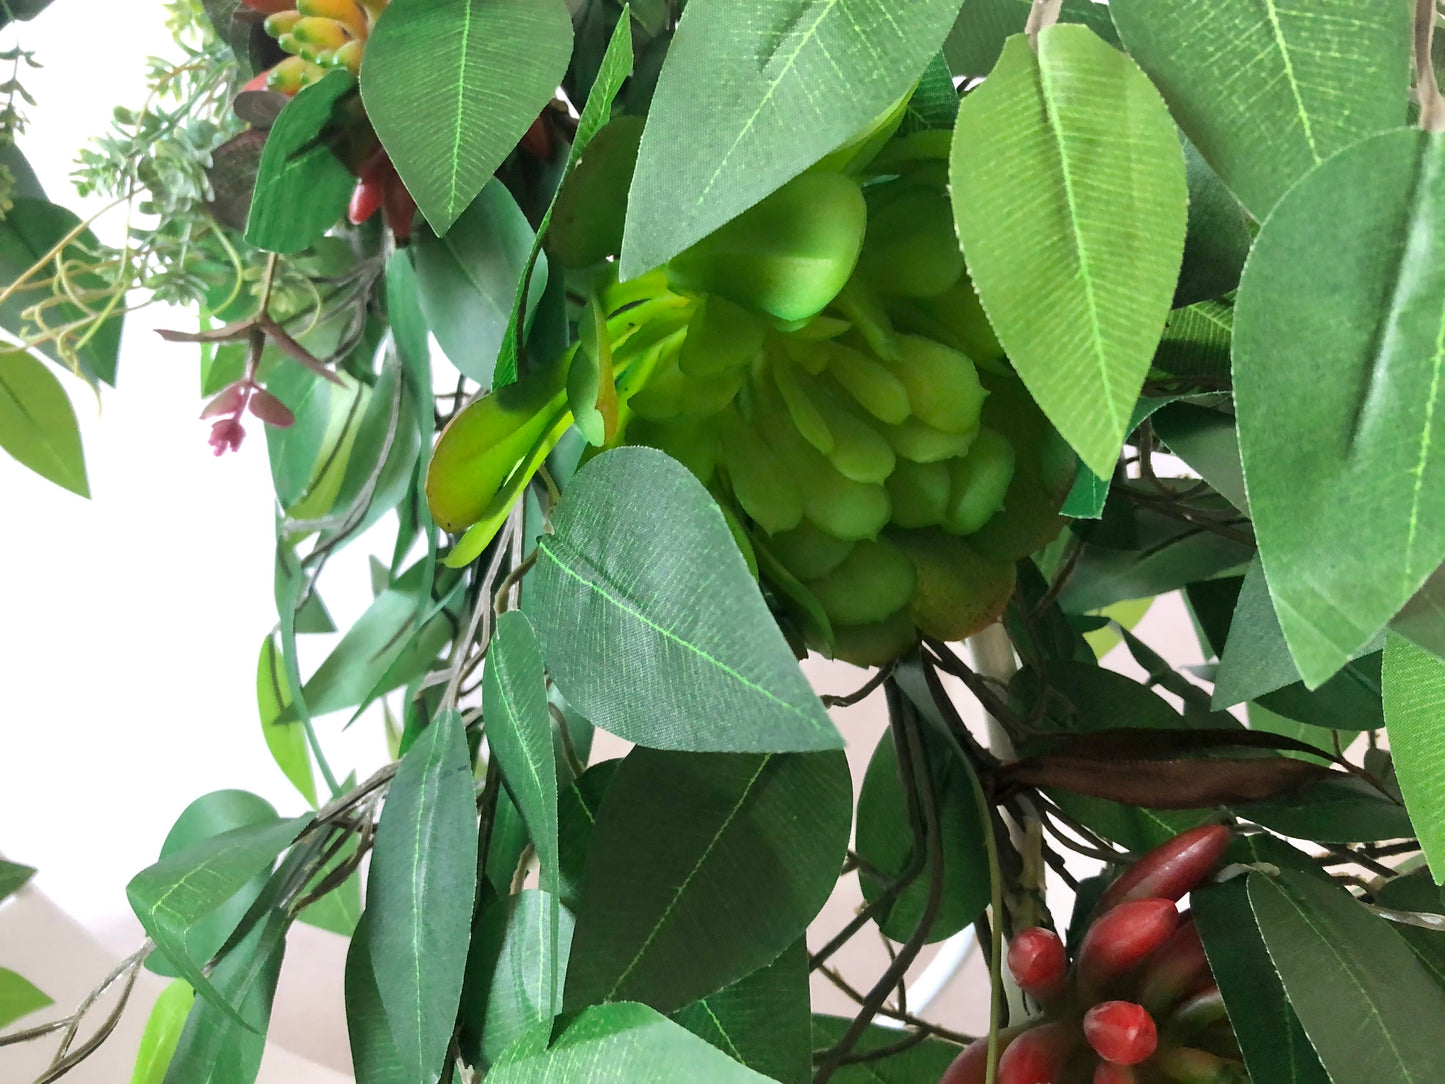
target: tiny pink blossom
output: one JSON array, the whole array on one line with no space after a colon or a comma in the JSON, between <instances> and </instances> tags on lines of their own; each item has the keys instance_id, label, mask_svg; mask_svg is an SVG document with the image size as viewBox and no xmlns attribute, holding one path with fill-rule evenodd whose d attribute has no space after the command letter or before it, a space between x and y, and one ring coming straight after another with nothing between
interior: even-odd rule
<instances>
[{"instance_id":1,"label":"tiny pink blossom","mask_svg":"<svg viewBox=\"0 0 1445 1084\"><path fill-rule=\"evenodd\" d=\"M233 417L227 417L216 421L213 425L209 441L216 457L224 454L227 450L238 451L244 437L245 431L239 420Z\"/></svg>"},{"instance_id":2,"label":"tiny pink blossom","mask_svg":"<svg viewBox=\"0 0 1445 1084\"><path fill-rule=\"evenodd\" d=\"M242 410L246 404L247 385L241 381L227 387L210 401L204 408L200 417L206 419L222 415L233 415Z\"/></svg>"}]
</instances>

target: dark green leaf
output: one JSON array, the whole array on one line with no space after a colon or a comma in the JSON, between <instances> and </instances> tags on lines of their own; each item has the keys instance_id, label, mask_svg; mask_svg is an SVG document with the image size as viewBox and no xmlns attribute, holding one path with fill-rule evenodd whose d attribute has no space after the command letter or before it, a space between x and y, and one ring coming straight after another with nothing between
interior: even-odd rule
<instances>
[{"instance_id":1,"label":"dark green leaf","mask_svg":"<svg viewBox=\"0 0 1445 1084\"><path fill-rule=\"evenodd\" d=\"M1163 371L1177 375L1202 377L1217 380L1227 380L1230 373L1230 355L1234 315L1232 302L1215 300L1202 302L1171 312L1154 358L1154 365Z\"/></svg>"},{"instance_id":2,"label":"dark green leaf","mask_svg":"<svg viewBox=\"0 0 1445 1084\"><path fill-rule=\"evenodd\" d=\"M0 1027L4 1027L29 1014L52 1004L53 1000L20 975L5 968L0 968Z\"/></svg>"},{"instance_id":3,"label":"dark green leaf","mask_svg":"<svg viewBox=\"0 0 1445 1084\"><path fill-rule=\"evenodd\" d=\"M34 868L0 859L0 902L25 885L36 872Z\"/></svg>"},{"instance_id":4,"label":"dark green leaf","mask_svg":"<svg viewBox=\"0 0 1445 1084\"><path fill-rule=\"evenodd\" d=\"M1161 5L1150 0L1116 0L1109 7L1125 45L1163 93L1175 118L1219 175L1257 219L1263 219L1283 193L1309 169L1364 136L1402 123L1410 76L1411 6L1408 0L1324 0L1293 8L1247 0L1216 0L1210 4Z\"/></svg>"},{"instance_id":5,"label":"dark green leaf","mask_svg":"<svg viewBox=\"0 0 1445 1084\"><path fill-rule=\"evenodd\" d=\"M1440 709L1445 700L1445 662L1397 635L1389 636L1384 653L1383 679L1385 714L1391 752L1401 789L1424 853L1438 881L1445 881L1445 720Z\"/></svg>"},{"instance_id":6,"label":"dark green leaf","mask_svg":"<svg viewBox=\"0 0 1445 1084\"><path fill-rule=\"evenodd\" d=\"M924 1084L939 1079L961 1049L950 1043L931 1038L911 1046L907 1050L882 1058L841 1066L831 1078L832 1084ZM812 1018L814 1046L821 1049L830 1046L841 1038L851 1021L846 1019L815 1014ZM855 1050L865 1052L898 1043L902 1034L898 1031L871 1024L859 1039Z\"/></svg>"},{"instance_id":7,"label":"dark green leaf","mask_svg":"<svg viewBox=\"0 0 1445 1084\"><path fill-rule=\"evenodd\" d=\"M184 980L175 979L164 988L157 998L142 1033L131 1078L131 1084L162 1084L195 1000L194 992Z\"/></svg>"},{"instance_id":8,"label":"dark green leaf","mask_svg":"<svg viewBox=\"0 0 1445 1084\"><path fill-rule=\"evenodd\" d=\"M705 751L783 751L837 748L842 742L785 643L713 498L685 467L656 450L638 447L606 452L579 472L553 518L554 532L538 541L538 562L526 600L552 676L569 702L598 727L652 747Z\"/></svg>"},{"instance_id":9,"label":"dark green leaf","mask_svg":"<svg viewBox=\"0 0 1445 1084\"><path fill-rule=\"evenodd\" d=\"M1252 240L1239 204L1193 145L1182 134L1189 194L1188 224L1180 277L1176 285L1172 307L1178 308L1224 296L1237 287Z\"/></svg>"},{"instance_id":10,"label":"dark green leaf","mask_svg":"<svg viewBox=\"0 0 1445 1084\"><path fill-rule=\"evenodd\" d=\"M910 98L902 121L899 126L899 133L905 135L915 131L930 130L950 130L955 122L959 104L959 94L954 86L947 60L941 51L930 60Z\"/></svg>"},{"instance_id":11,"label":"dark green leaf","mask_svg":"<svg viewBox=\"0 0 1445 1084\"><path fill-rule=\"evenodd\" d=\"M83 497L90 497L80 435L73 407L60 382L47 366L23 349L0 347L0 446L19 462L48 480Z\"/></svg>"},{"instance_id":12,"label":"dark green leaf","mask_svg":"<svg viewBox=\"0 0 1445 1084\"><path fill-rule=\"evenodd\" d=\"M433 719L402 759L380 816L367 885L367 907L372 966L397 1050L413 1084L432 1080L444 1060L460 997L476 882L477 820L471 767L464 727L458 713L446 710Z\"/></svg>"},{"instance_id":13,"label":"dark green leaf","mask_svg":"<svg viewBox=\"0 0 1445 1084\"><path fill-rule=\"evenodd\" d=\"M401 1060L382 1004L372 963L371 918L364 913L357 926L347 953L344 975L344 993L347 1025L356 1084L416 1084L415 1079Z\"/></svg>"},{"instance_id":14,"label":"dark green leaf","mask_svg":"<svg viewBox=\"0 0 1445 1084\"><path fill-rule=\"evenodd\" d=\"M1291 1003L1332 1081L1369 1081L1374 1084L1424 1084L1438 1079L1438 1028L1445 1015L1445 990L1436 984L1388 922L1370 914L1341 887L1329 885L1294 871L1282 870L1276 879L1253 873L1248 877L1248 895L1266 945Z\"/></svg>"},{"instance_id":15,"label":"dark green leaf","mask_svg":"<svg viewBox=\"0 0 1445 1084\"><path fill-rule=\"evenodd\" d=\"M1358 778L1332 776L1304 789L1291 799L1239 807L1239 814L1289 837L1334 843L1389 840L1411 837L1414 831L1404 806Z\"/></svg>"},{"instance_id":16,"label":"dark green leaf","mask_svg":"<svg viewBox=\"0 0 1445 1084\"><path fill-rule=\"evenodd\" d=\"M566 71L573 33L563 0L489 0L485 3L444 0L412 0L388 8L368 41L361 88L367 114L411 195L436 233L446 234L553 96Z\"/></svg>"},{"instance_id":17,"label":"dark green leaf","mask_svg":"<svg viewBox=\"0 0 1445 1084\"><path fill-rule=\"evenodd\" d=\"M1075 518L1088 518L1097 519L1102 516L1109 490L1109 481L1096 474L1085 465L1080 464L1074 483L1065 499L1061 514ZM1132 434L1143 422L1172 400L1164 397L1145 397L1136 402L1126 431Z\"/></svg>"},{"instance_id":18,"label":"dark green leaf","mask_svg":"<svg viewBox=\"0 0 1445 1084\"><path fill-rule=\"evenodd\" d=\"M991 324L1028 390L1085 463L1100 477L1110 475L1128 429L1129 417L1168 316L1186 234L1187 192L1184 163L1174 125L1158 93L1131 60L1082 27L1056 24L1039 34L1037 54L1023 36L1010 39L986 82L963 99L950 160L950 192L968 269Z\"/></svg>"},{"instance_id":19,"label":"dark green leaf","mask_svg":"<svg viewBox=\"0 0 1445 1084\"><path fill-rule=\"evenodd\" d=\"M628 194L638 155L644 124L642 116L617 116L600 131L560 189L552 209L551 223L545 239L547 251L566 267L577 268L591 266L619 253L622 245Z\"/></svg>"},{"instance_id":20,"label":"dark green leaf","mask_svg":"<svg viewBox=\"0 0 1445 1084\"><path fill-rule=\"evenodd\" d=\"M1025 31L1031 0L966 0L944 46L944 52L955 75L979 77L987 75L995 65L1007 39ZM1089 0L1064 0L1059 10L1059 22L1083 23L1112 45L1120 44L1107 7Z\"/></svg>"},{"instance_id":21,"label":"dark green leaf","mask_svg":"<svg viewBox=\"0 0 1445 1084\"><path fill-rule=\"evenodd\" d=\"M359 872L354 871L324 895L307 906L297 915L298 921L347 937L353 936L362 912L362 898ZM331 860L323 864L305 888L308 893L312 891L342 863L355 858L356 846L354 841L342 847ZM343 792L352 788L355 784L354 776L342 785Z\"/></svg>"},{"instance_id":22,"label":"dark green leaf","mask_svg":"<svg viewBox=\"0 0 1445 1084\"><path fill-rule=\"evenodd\" d=\"M1048 700L1041 719L1053 729L1065 732L1086 732L1124 727L1145 728L1175 728L1182 725L1181 716L1169 703L1145 686L1122 674L1091 664L1060 661L1049 665L1047 673ZM1016 674L1010 685L1010 697L1026 714L1035 710L1042 689L1039 672L1027 667Z\"/></svg>"},{"instance_id":23,"label":"dark green leaf","mask_svg":"<svg viewBox=\"0 0 1445 1084\"><path fill-rule=\"evenodd\" d=\"M842 753L774 755L689 754L636 748L625 758L603 800L589 850L565 999L569 1009L604 1000L639 998L666 1012L713 992L771 961L799 936L827 898L838 875L851 821L852 790Z\"/></svg>"},{"instance_id":24,"label":"dark green leaf","mask_svg":"<svg viewBox=\"0 0 1445 1084\"><path fill-rule=\"evenodd\" d=\"M1238 510L1247 514L1248 509L1234 419L1231 415L1187 402L1176 402L1163 407L1153 418L1154 432L1168 448Z\"/></svg>"},{"instance_id":25,"label":"dark green leaf","mask_svg":"<svg viewBox=\"0 0 1445 1084\"><path fill-rule=\"evenodd\" d=\"M708 997L672 1013L672 1018L740 1063L782 1084L809 1084L812 1077L812 1045L808 974L808 951L801 939L767 966Z\"/></svg>"},{"instance_id":26,"label":"dark green leaf","mask_svg":"<svg viewBox=\"0 0 1445 1084\"><path fill-rule=\"evenodd\" d=\"M1252 1079L1287 1084L1331 1084L1286 996L1280 978L1270 960L1252 911L1244 881L1237 879L1191 892L1191 909L1216 981L1224 998L1231 1025Z\"/></svg>"},{"instance_id":27,"label":"dark green leaf","mask_svg":"<svg viewBox=\"0 0 1445 1084\"><path fill-rule=\"evenodd\" d=\"M693 0L687 6L663 66L636 165L620 270L625 279L660 265L755 204L880 118L906 95L944 39L958 6L956 0L861 0L845 5L829 0L805 0L783 5L740 6L727 0ZM700 118L705 118L706 138L699 138Z\"/></svg>"},{"instance_id":28,"label":"dark green leaf","mask_svg":"<svg viewBox=\"0 0 1445 1084\"><path fill-rule=\"evenodd\" d=\"M259 248L286 254L299 252L310 246L340 219L356 181L346 159L346 97L355 90L355 80L348 72L336 69L315 84L302 89L283 110L269 132L261 158L245 234L247 242Z\"/></svg>"},{"instance_id":29,"label":"dark green leaf","mask_svg":"<svg viewBox=\"0 0 1445 1084\"><path fill-rule=\"evenodd\" d=\"M1445 903L1440 889L1433 881L1428 869L1423 868L1406 875L1393 878L1375 893L1375 900L1380 906L1399 910L1438 914L1445 913ZM1404 938L1425 968L1441 985L1445 987L1445 933L1397 922L1394 928L1399 935Z\"/></svg>"},{"instance_id":30,"label":"dark green leaf","mask_svg":"<svg viewBox=\"0 0 1445 1084\"><path fill-rule=\"evenodd\" d=\"M591 766L563 792L559 799L559 861L561 872L561 904L575 912L578 905L587 856L598 811L621 760L608 760Z\"/></svg>"},{"instance_id":31,"label":"dark green leaf","mask_svg":"<svg viewBox=\"0 0 1445 1084\"><path fill-rule=\"evenodd\" d=\"M1442 312L1445 308L1445 265L1431 256L1445 198L1445 142L1438 135L1400 130L1372 137L1335 156L1291 189L1260 231L1238 297L1234 368L1241 448L1260 551L1284 635L1307 686L1318 686L1368 643L1445 560L1445 459L1434 452L1445 443L1445 413L1433 410L1441 379Z\"/></svg>"},{"instance_id":32,"label":"dark green leaf","mask_svg":"<svg viewBox=\"0 0 1445 1084\"><path fill-rule=\"evenodd\" d=\"M1422 587L1391 622L1391 629L1440 658L1445 659L1445 565L1430 576Z\"/></svg>"}]
</instances>

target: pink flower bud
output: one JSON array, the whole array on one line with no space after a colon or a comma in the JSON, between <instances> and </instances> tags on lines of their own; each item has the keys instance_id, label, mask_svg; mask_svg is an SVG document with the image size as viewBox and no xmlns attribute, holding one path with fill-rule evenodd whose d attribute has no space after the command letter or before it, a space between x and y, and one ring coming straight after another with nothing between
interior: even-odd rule
<instances>
[{"instance_id":1,"label":"pink flower bud","mask_svg":"<svg viewBox=\"0 0 1445 1084\"><path fill-rule=\"evenodd\" d=\"M227 417L214 422L209 441L215 455L220 456L228 450L233 451L238 451L245 434L244 429L239 421L233 417Z\"/></svg>"}]
</instances>

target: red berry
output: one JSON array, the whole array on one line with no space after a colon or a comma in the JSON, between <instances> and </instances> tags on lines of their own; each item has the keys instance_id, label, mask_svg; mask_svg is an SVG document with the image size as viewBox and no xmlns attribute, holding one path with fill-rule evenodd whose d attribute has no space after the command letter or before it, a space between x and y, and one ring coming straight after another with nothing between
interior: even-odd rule
<instances>
[{"instance_id":1,"label":"red berry","mask_svg":"<svg viewBox=\"0 0 1445 1084\"><path fill-rule=\"evenodd\" d=\"M945 1071L938 1084L983 1084L986 1078L988 1044L987 1035L976 1040L963 1049ZM1016 1037L1028 1030L1028 1026L1014 1026L1000 1030L998 1038L998 1049L1000 1058Z\"/></svg>"},{"instance_id":2,"label":"red berry","mask_svg":"<svg viewBox=\"0 0 1445 1084\"><path fill-rule=\"evenodd\" d=\"M254 92L263 92L268 89L269 69L259 73L246 82L241 88L239 93Z\"/></svg>"},{"instance_id":3,"label":"red berry","mask_svg":"<svg viewBox=\"0 0 1445 1084\"><path fill-rule=\"evenodd\" d=\"M545 113L536 118L524 134L519 142L522 149L532 156L545 161L551 157L552 143L550 132L546 124Z\"/></svg>"},{"instance_id":4,"label":"red berry","mask_svg":"<svg viewBox=\"0 0 1445 1084\"><path fill-rule=\"evenodd\" d=\"M410 239L417 206L413 198L394 169L383 193L383 213L386 224L391 230L397 242L404 243Z\"/></svg>"},{"instance_id":5,"label":"red berry","mask_svg":"<svg viewBox=\"0 0 1445 1084\"><path fill-rule=\"evenodd\" d=\"M1206 825L1182 833L1144 854L1105 891L1098 904L1098 913L1103 913L1124 902L1145 898L1166 898L1176 901L1204 881L1220 861L1231 838L1230 829L1221 825Z\"/></svg>"},{"instance_id":6,"label":"red berry","mask_svg":"<svg viewBox=\"0 0 1445 1084\"><path fill-rule=\"evenodd\" d=\"M268 15L283 11L294 10L296 5L294 0L241 0L245 5L257 11Z\"/></svg>"},{"instance_id":7,"label":"red berry","mask_svg":"<svg viewBox=\"0 0 1445 1084\"><path fill-rule=\"evenodd\" d=\"M1123 1065L1135 1065L1154 1054L1158 1040L1155 1022L1147 1010L1141 1005L1126 1001L1107 1001L1090 1008L1083 1021L1083 1030L1086 1038L1097 1054L1107 1061Z\"/></svg>"},{"instance_id":8,"label":"red berry","mask_svg":"<svg viewBox=\"0 0 1445 1084\"><path fill-rule=\"evenodd\" d=\"M381 207L387 184L394 174L390 161L383 152L378 151L361 167L348 209L348 220L355 226L366 221Z\"/></svg>"},{"instance_id":9,"label":"red berry","mask_svg":"<svg viewBox=\"0 0 1445 1084\"><path fill-rule=\"evenodd\" d=\"M1139 1001L1152 1012L1162 1012L1211 981L1209 963L1192 918L1187 920L1164 942L1148 961L1140 986Z\"/></svg>"},{"instance_id":10,"label":"red berry","mask_svg":"<svg viewBox=\"0 0 1445 1084\"><path fill-rule=\"evenodd\" d=\"M1093 1084L1136 1084L1136 1075L1131 1067L1101 1060L1096 1067L1093 1076Z\"/></svg>"},{"instance_id":11,"label":"red berry","mask_svg":"<svg viewBox=\"0 0 1445 1084\"><path fill-rule=\"evenodd\" d=\"M1140 965L1165 941L1178 925L1178 915L1173 901L1165 899L1143 899L1123 903L1094 921L1085 934L1078 955L1078 976L1085 1004L1091 1003L1107 988Z\"/></svg>"},{"instance_id":12,"label":"red berry","mask_svg":"<svg viewBox=\"0 0 1445 1084\"><path fill-rule=\"evenodd\" d=\"M1061 1024L1044 1024L1024 1032L1013 1041L999 1061L996 1084L1057 1084L1075 1042L1076 1033Z\"/></svg>"},{"instance_id":13,"label":"red berry","mask_svg":"<svg viewBox=\"0 0 1445 1084\"><path fill-rule=\"evenodd\" d=\"M1051 1000L1063 990L1067 967L1067 959L1064 946L1057 934L1045 928L1033 927L1021 931L1014 937L1008 948L1007 961L1010 971L1022 990L1042 1002Z\"/></svg>"}]
</instances>

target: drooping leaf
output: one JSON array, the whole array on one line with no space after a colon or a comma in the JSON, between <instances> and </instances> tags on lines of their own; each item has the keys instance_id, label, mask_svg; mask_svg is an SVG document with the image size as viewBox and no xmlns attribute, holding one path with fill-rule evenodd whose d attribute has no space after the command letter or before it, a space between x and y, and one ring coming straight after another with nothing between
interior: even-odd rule
<instances>
[{"instance_id":1,"label":"drooping leaf","mask_svg":"<svg viewBox=\"0 0 1445 1084\"><path fill-rule=\"evenodd\" d=\"M1404 123L1410 74L1411 6L1408 0L1328 0L1290 7L1268 0L1225 0L1208 4L1162 6L1149 0L1120 0L1109 8L1124 44L1163 93L1172 114L1209 163L1257 219L1263 219L1287 188L1314 166L1364 136Z\"/></svg>"},{"instance_id":2,"label":"drooping leaf","mask_svg":"<svg viewBox=\"0 0 1445 1084\"><path fill-rule=\"evenodd\" d=\"M58 378L39 360L24 350L16 348L0 348L0 446L19 462L43 477L83 497L90 496L79 430L74 410Z\"/></svg>"},{"instance_id":3,"label":"drooping leaf","mask_svg":"<svg viewBox=\"0 0 1445 1084\"><path fill-rule=\"evenodd\" d=\"M22 976L5 968L0 968L0 1027L4 1027L29 1014L53 1004L53 1000Z\"/></svg>"},{"instance_id":4,"label":"drooping leaf","mask_svg":"<svg viewBox=\"0 0 1445 1084\"><path fill-rule=\"evenodd\" d=\"M1404 798L1423 850L1438 883L1445 882L1445 719L1440 710L1445 701L1445 662L1396 634L1387 638L1383 673L1385 717L1394 764Z\"/></svg>"},{"instance_id":5,"label":"drooping leaf","mask_svg":"<svg viewBox=\"0 0 1445 1084\"><path fill-rule=\"evenodd\" d=\"M355 91L356 81L346 70L334 70L314 85L303 88L282 111L269 132L261 158L246 228L246 241L259 248L286 254L299 252L310 246L342 218L356 178L346 159L348 152L345 124L348 117L346 98Z\"/></svg>"},{"instance_id":6,"label":"drooping leaf","mask_svg":"<svg viewBox=\"0 0 1445 1084\"><path fill-rule=\"evenodd\" d=\"M1026 386L1057 428L1096 475L1109 476L1127 431L1128 420L1168 316L1186 235L1187 195L1184 161L1172 121L1158 93L1131 60L1082 27L1056 24L1039 34L1037 55L1023 36L1010 39L990 77L961 103L950 163L951 192L958 231L972 280L999 340Z\"/></svg>"},{"instance_id":7,"label":"drooping leaf","mask_svg":"<svg viewBox=\"0 0 1445 1084\"><path fill-rule=\"evenodd\" d=\"M883 1057L841 1066L830 1079L836 1084L913 1084L938 1080L960 1051L959 1047L937 1039L929 1038L897 1053ZM822 1050L837 1042L851 1023L850 1019L816 1014L812 1017L814 1046ZM899 1043L900 1032L877 1025L870 1025L863 1033L854 1049L864 1053Z\"/></svg>"},{"instance_id":8,"label":"drooping leaf","mask_svg":"<svg viewBox=\"0 0 1445 1084\"><path fill-rule=\"evenodd\" d=\"M713 992L773 960L800 935L826 899L836 879L851 820L851 788L844 760L838 752L782 755L690 754L637 748L624 759L604 797L589 849L566 988L568 1010L605 1000L638 999L668 1012Z\"/></svg>"},{"instance_id":9,"label":"drooping leaf","mask_svg":"<svg viewBox=\"0 0 1445 1084\"><path fill-rule=\"evenodd\" d=\"M746 210L874 122L905 95L941 45L957 9L957 0L913 0L904 6L887 0L799 0L795 3L742 6L723 0L694 0L686 8L664 62L641 145L632 186L620 274L626 279L658 266Z\"/></svg>"},{"instance_id":10,"label":"drooping leaf","mask_svg":"<svg viewBox=\"0 0 1445 1084\"><path fill-rule=\"evenodd\" d=\"M34 868L0 859L0 902L24 886L36 872Z\"/></svg>"},{"instance_id":11,"label":"drooping leaf","mask_svg":"<svg viewBox=\"0 0 1445 1084\"><path fill-rule=\"evenodd\" d=\"M1318 686L1368 643L1445 559L1445 458L1435 453L1445 442L1445 413L1433 410L1442 383L1442 313L1445 309L1445 267L1431 255L1445 204L1445 140L1440 135L1402 130L1368 138L1313 170L1280 202L1256 240L1237 300L1234 371L1241 448L1261 557L1284 635L1307 686Z\"/></svg>"},{"instance_id":12,"label":"drooping leaf","mask_svg":"<svg viewBox=\"0 0 1445 1084\"><path fill-rule=\"evenodd\" d=\"M790 653L713 498L685 467L656 450L638 447L607 452L579 471L553 518L554 533L539 540L537 568L525 600L555 682L569 701L596 726L652 747L704 751L763 752L837 748L842 742Z\"/></svg>"},{"instance_id":13,"label":"drooping leaf","mask_svg":"<svg viewBox=\"0 0 1445 1084\"><path fill-rule=\"evenodd\" d=\"M361 90L367 115L417 205L437 235L446 234L551 99L565 72L572 45L571 22L563 0L465 0L413 0L387 8L368 41Z\"/></svg>"},{"instance_id":14,"label":"drooping leaf","mask_svg":"<svg viewBox=\"0 0 1445 1084\"><path fill-rule=\"evenodd\" d=\"M1390 924L1368 912L1340 886L1323 883L1300 872L1282 869L1275 879L1256 873L1248 877L1248 896L1264 940L1291 1003L1331 1079L1369 1081L1384 1084L1421 1084L1438 1079L1438 1024L1445 1016L1445 990L1435 983Z\"/></svg>"},{"instance_id":15,"label":"drooping leaf","mask_svg":"<svg viewBox=\"0 0 1445 1084\"><path fill-rule=\"evenodd\" d=\"M310 754L304 729L299 720L286 723L279 722L282 714L292 701L275 636L268 636L262 646L257 669L257 699L263 736L275 762L287 778L313 807L317 805L317 794Z\"/></svg>"},{"instance_id":16,"label":"drooping leaf","mask_svg":"<svg viewBox=\"0 0 1445 1084\"><path fill-rule=\"evenodd\" d=\"M401 1059L384 1010L372 965L371 924L370 916L364 914L357 926L347 953L344 974L344 993L348 1034L356 1084L415 1084L415 1079Z\"/></svg>"},{"instance_id":17,"label":"drooping leaf","mask_svg":"<svg viewBox=\"0 0 1445 1084\"><path fill-rule=\"evenodd\" d=\"M194 991L183 979L175 979L164 988L156 1000L142 1034L131 1078L131 1084L162 1084L195 999Z\"/></svg>"},{"instance_id":18,"label":"drooping leaf","mask_svg":"<svg viewBox=\"0 0 1445 1084\"><path fill-rule=\"evenodd\" d=\"M379 820L366 889L371 963L396 1048L413 1084L430 1081L444 1060L460 998L476 880L477 819L470 760L463 723L457 711L444 711L431 721L402 759Z\"/></svg>"},{"instance_id":19,"label":"drooping leaf","mask_svg":"<svg viewBox=\"0 0 1445 1084\"><path fill-rule=\"evenodd\" d=\"M811 1051L812 1047L807 948L801 939L779 956L777 960L721 990L672 1014L674 1020L744 1065L781 1084L808 1084L812 1077Z\"/></svg>"}]
</instances>

